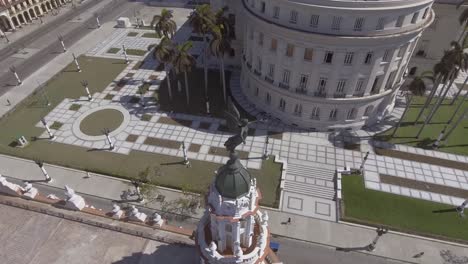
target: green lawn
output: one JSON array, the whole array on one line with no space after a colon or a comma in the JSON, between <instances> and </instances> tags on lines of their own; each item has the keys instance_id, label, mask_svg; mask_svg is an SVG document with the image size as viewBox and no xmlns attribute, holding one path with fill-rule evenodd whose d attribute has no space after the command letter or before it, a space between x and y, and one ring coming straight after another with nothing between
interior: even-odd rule
<instances>
[{"instance_id":1,"label":"green lawn","mask_svg":"<svg viewBox=\"0 0 468 264\"><path fill-rule=\"evenodd\" d=\"M134 37L138 35L140 33L136 32L129 32L127 35L127 36L132 37Z\"/></svg>"},{"instance_id":2,"label":"green lawn","mask_svg":"<svg viewBox=\"0 0 468 264\"><path fill-rule=\"evenodd\" d=\"M103 129L109 129L110 132L118 128L122 123L124 118L122 113L120 111L113 109L104 109L93 113L85 117L80 124L80 129L84 134L92 136L96 136L103 135Z\"/></svg>"},{"instance_id":3,"label":"green lawn","mask_svg":"<svg viewBox=\"0 0 468 264\"><path fill-rule=\"evenodd\" d=\"M164 186L178 188L189 185L191 190L199 192L205 192L208 185L213 179L215 170L219 169L220 165L215 163L193 160L191 169L176 163L181 162L180 158L152 153L133 151L128 155L119 154L105 151L90 151L86 148L44 140L31 141L32 137L36 137L45 132L44 128L34 126L50 111L65 98L77 98L86 95L80 81L88 80L91 93L100 92L117 77L120 72L127 66L123 60L89 57L79 57L79 61L83 72L79 73L75 71L75 66L72 62L61 72L55 76L45 85L44 89L33 94L18 105L16 110L0 120L0 126L3 130L0 134L0 153L30 159L40 159L48 163L126 178L134 178L148 166L160 166L162 173L157 182ZM262 170L248 170L258 179L258 184L263 194L262 205L278 207L279 187L282 167L271 160L264 162ZM25 148L15 148L10 145L19 135L23 135L32 142ZM59 128L62 124L56 123L53 128ZM47 106L47 99L52 105Z\"/></svg>"},{"instance_id":4,"label":"green lawn","mask_svg":"<svg viewBox=\"0 0 468 264\"><path fill-rule=\"evenodd\" d=\"M126 49L127 55L140 56L141 56L145 55L147 51L138 49Z\"/></svg>"},{"instance_id":5,"label":"green lawn","mask_svg":"<svg viewBox=\"0 0 468 264\"><path fill-rule=\"evenodd\" d=\"M161 36L159 34L155 33L144 33L142 36L142 37L147 38L160 38Z\"/></svg>"},{"instance_id":6,"label":"green lawn","mask_svg":"<svg viewBox=\"0 0 468 264\"><path fill-rule=\"evenodd\" d=\"M394 129L391 129L383 133L376 136L377 139L387 141L398 144L404 144L424 148L430 148L432 144L436 139L454 112L456 108L461 101L460 99L452 106L448 105L450 100L445 101L430 123L423 131L419 139L414 138L422 125L423 120L422 118L418 124L414 125L414 122L426 98L424 97L419 97L414 99L414 102L404 117L401 127L397 131L394 137L390 137ZM447 144L441 145L438 150L440 151L464 155L468 155L468 119L465 119L453 132L448 139ZM464 105L459 113L460 116L464 109L468 108L468 100ZM428 108L425 112L426 116L428 115L430 110ZM453 124L457 120L458 116L454 119Z\"/></svg>"},{"instance_id":7,"label":"green lawn","mask_svg":"<svg viewBox=\"0 0 468 264\"><path fill-rule=\"evenodd\" d=\"M383 225L388 226L392 229L400 230L406 232L441 237L445 237L457 240L463 240L468 243L468 219L463 219L455 212L433 213L433 211L442 210L453 209L453 206L431 202L419 199L415 199L383 192L365 189L362 176L353 175L351 176L344 176L342 183L343 189L344 213L344 220L374 225Z\"/></svg>"},{"instance_id":8,"label":"green lawn","mask_svg":"<svg viewBox=\"0 0 468 264\"><path fill-rule=\"evenodd\" d=\"M107 52L107 53L114 54L115 54L120 51L120 48L110 48Z\"/></svg>"}]
</instances>

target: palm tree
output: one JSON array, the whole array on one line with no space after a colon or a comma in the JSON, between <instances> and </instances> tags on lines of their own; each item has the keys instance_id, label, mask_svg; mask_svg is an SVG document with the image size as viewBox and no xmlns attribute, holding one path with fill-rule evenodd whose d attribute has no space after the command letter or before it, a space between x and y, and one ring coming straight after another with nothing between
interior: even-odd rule
<instances>
[{"instance_id":1,"label":"palm tree","mask_svg":"<svg viewBox=\"0 0 468 264\"><path fill-rule=\"evenodd\" d=\"M213 13L209 4L204 4L197 7L192 13L189 19L189 22L194 32L202 36L205 44L203 57L204 65L204 81L205 97L207 96L208 90L208 80L207 49L208 43L207 34L214 28L215 22L215 18Z\"/></svg>"},{"instance_id":2,"label":"palm tree","mask_svg":"<svg viewBox=\"0 0 468 264\"><path fill-rule=\"evenodd\" d=\"M424 81L424 79L429 79L433 81L432 71L427 71L422 73L420 74L422 75L414 77L408 87L408 92L409 90L410 94L407 98L407 104L404 111L393 132L391 136L393 137L396 133L413 100L414 96L423 96L425 93L427 87Z\"/></svg>"},{"instance_id":3,"label":"palm tree","mask_svg":"<svg viewBox=\"0 0 468 264\"><path fill-rule=\"evenodd\" d=\"M228 20L223 14L227 11L227 7L224 7L217 12L215 16L216 18L216 26L211 29L212 38L210 44L210 49L212 54L217 57L220 61L220 71L223 90L223 99L225 102L227 97L226 88L225 72L224 63L224 57L226 53L232 51L231 44L231 35L230 33L232 29Z\"/></svg>"},{"instance_id":4,"label":"palm tree","mask_svg":"<svg viewBox=\"0 0 468 264\"><path fill-rule=\"evenodd\" d=\"M463 49L458 42L452 41L451 43L452 49L446 53L442 59L446 61L450 66L451 68L450 81L441 97L440 94L438 100L436 104L433 108L428 118L428 122L430 122L444 100L452 86L454 81L457 77L460 71L468 69L468 54L463 53Z\"/></svg>"},{"instance_id":5,"label":"palm tree","mask_svg":"<svg viewBox=\"0 0 468 264\"><path fill-rule=\"evenodd\" d=\"M176 50L177 50L176 54L174 58L173 63L175 70L177 74L184 73L185 88L186 92L186 97L187 105L189 105L189 95L188 78L187 73L191 71L192 67L196 64L196 60L188 51L192 48L193 44L190 41L183 44L177 46Z\"/></svg>"},{"instance_id":6,"label":"palm tree","mask_svg":"<svg viewBox=\"0 0 468 264\"><path fill-rule=\"evenodd\" d=\"M433 83L433 87L429 95L419 113L414 123L416 125L419 120L426 109L432 101L435 94L439 85L441 82L445 83L447 79L450 72L450 68L448 64L444 61L442 61L434 65L433 72L435 79Z\"/></svg>"},{"instance_id":7,"label":"palm tree","mask_svg":"<svg viewBox=\"0 0 468 264\"><path fill-rule=\"evenodd\" d=\"M163 35L167 37L172 37L175 33L177 29L177 27L176 22L172 19L173 17L173 12L172 10L162 9L161 14L159 15L155 15L151 23L151 26L154 26L155 30L158 35Z\"/></svg>"},{"instance_id":8,"label":"palm tree","mask_svg":"<svg viewBox=\"0 0 468 264\"><path fill-rule=\"evenodd\" d=\"M171 71L170 64L173 60L175 55L174 46L171 40L167 37L163 37L160 42L155 48L153 53L153 57L159 61L160 63L164 64L164 68L166 72L166 78L168 91L169 99L172 100L172 94L170 76Z\"/></svg>"}]
</instances>

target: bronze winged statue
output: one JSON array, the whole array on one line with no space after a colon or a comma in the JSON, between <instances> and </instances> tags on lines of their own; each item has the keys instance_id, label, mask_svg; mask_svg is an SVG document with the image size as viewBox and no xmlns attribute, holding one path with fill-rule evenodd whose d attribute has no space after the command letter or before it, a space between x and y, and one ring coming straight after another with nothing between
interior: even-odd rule
<instances>
[{"instance_id":1,"label":"bronze winged statue","mask_svg":"<svg viewBox=\"0 0 468 264\"><path fill-rule=\"evenodd\" d=\"M257 120L248 122L250 121L246 118L242 118L237 108L232 101L233 100L228 96L227 105L227 111L225 111L226 117L226 122L229 129L236 134L228 139L224 144L224 145L229 152L234 152L236 147L242 143L244 143L248 135L248 130L249 130L248 126L252 123L257 122Z\"/></svg>"}]
</instances>

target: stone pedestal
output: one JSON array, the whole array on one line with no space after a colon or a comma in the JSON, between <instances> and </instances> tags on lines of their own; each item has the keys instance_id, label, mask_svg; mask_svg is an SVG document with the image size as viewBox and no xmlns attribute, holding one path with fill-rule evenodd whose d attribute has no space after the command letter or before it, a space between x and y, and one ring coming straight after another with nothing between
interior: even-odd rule
<instances>
[{"instance_id":1,"label":"stone pedestal","mask_svg":"<svg viewBox=\"0 0 468 264\"><path fill-rule=\"evenodd\" d=\"M0 192L6 194L14 196L21 196L23 190L19 185L9 182L8 182L6 178L0 175Z\"/></svg>"},{"instance_id":2,"label":"stone pedestal","mask_svg":"<svg viewBox=\"0 0 468 264\"><path fill-rule=\"evenodd\" d=\"M76 194L74 190L67 186L65 186L65 195L67 196L65 207L66 208L71 210L80 211L86 206L84 199L80 196Z\"/></svg>"},{"instance_id":3,"label":"stone pedestal","mask_svg":"<svg viewBox=\"0 0 468 264\"><path fill-rule=\"evenodd\" d=\"M153 225L155 225L159 227L160 227L164 224L164 220L162 219L161 215L157 214L159 213L155 213L152 215L152 219Z\"/></svg>"},{"instance_id":4,"label":"stone pedestal","mask_svg":"<svg viewBox=\"0 0 468 264\"><path fill-rule=\"evenodd\" d=\"M117 19L117 27L122 28L128 28L132 26L132 25L129 18L127 17L121 17Z\"/></svg>"}]
</instances>

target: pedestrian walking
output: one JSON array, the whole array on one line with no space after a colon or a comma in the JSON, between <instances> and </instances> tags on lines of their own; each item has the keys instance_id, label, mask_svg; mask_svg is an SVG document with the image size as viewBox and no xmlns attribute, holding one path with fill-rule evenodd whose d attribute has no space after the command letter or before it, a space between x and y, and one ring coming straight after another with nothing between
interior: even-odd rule
<instances>
[{"instance_id":1,"label":"pedestrian walking","mask_svg":"<svg viewBox=\"0 0 468 264\"><path fill-rule=\"evenodd\" d=\"M7 105L10 106L11 106L11 103L9 99L7 99Z\"/></svg>"},{"instance_id":2,"label":"pedestrian walking","mask_svg":"<svg viewBox=\"0 0 468 264\"><path fill-rule=\"evenodd\" d=\"M287 221L288 226L290 223L291 225L291 218L289 217Z\"/></svg>"}]
</instances>

